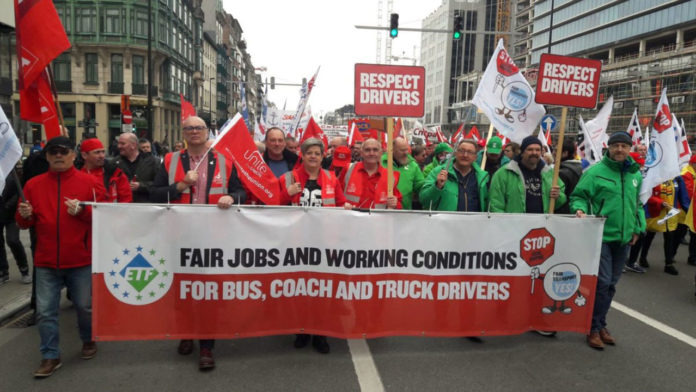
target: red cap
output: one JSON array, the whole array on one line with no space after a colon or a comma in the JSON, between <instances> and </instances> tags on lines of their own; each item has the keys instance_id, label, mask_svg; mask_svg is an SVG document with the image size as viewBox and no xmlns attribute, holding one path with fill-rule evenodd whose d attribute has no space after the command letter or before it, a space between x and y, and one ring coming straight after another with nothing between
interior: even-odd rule
<instances>
[{"instance_id":1,"label":"red cap","mask_svg":"<svg viewBox=\"0 0 696 392\"><path fill-rule=\"evenodd\" d=\"M346 146L337 146L334 151L332 163L332 166L337 167L341 167L345 168L349 166L351 162L352 157L350 148Z\"/></svg>"},{"instance_id":2,"label":"red cap","mask_svg":"<svg viewBox=\"0 0 696 392\"><path fill-rule=\"evenodd\" d=\"M83 140L80 145L80 151L83 152L89 152L94 150L103 149L104 149L104 147L101 141L97 138L91 138L89 139Z\"/></svg>"},{"instance_id":3,"label":"red cap","mask_svg":"<svg viewBox=\"0 0 696 392\"><path fill-rule=\"evenodd\" d=\"M486 140L484 139L479 139L477 143L479 146L485 148L486 146Z\"/></svg>"},{"instance_id":4,"label":"red cap","mask_svg":"<svg viewBox=\"0 0 696 392\"><path fill-rule=\"evenodd\" d=\"M689 164L692 164L696 163L696 154L694 154L690 157Z\"/></svg>"}]
</instances>

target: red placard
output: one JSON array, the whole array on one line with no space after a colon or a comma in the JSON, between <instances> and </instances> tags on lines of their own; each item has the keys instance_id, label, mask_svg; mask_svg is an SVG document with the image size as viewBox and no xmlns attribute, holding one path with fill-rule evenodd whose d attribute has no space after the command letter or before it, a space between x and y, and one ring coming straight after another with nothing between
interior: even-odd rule
<instances>
[{"instance_id":1,"label":"red placard","mask_svg":"<svg viewBox=\"0 0 696 392\"><path fill-rule=\"evenodd\" d=\"M601 61L588 59L548 54L541 54L535 100L537 103L564 106L588 108L595 108L597 100L601 70Z\"/></svg>"},{"instance_id":2,"label":"red placard","mask_svg":"<svg viewBox=\"0 0 696 392\"><path fill-rule=\"evenodd\" d=\"M130 110L126 110L122 113L123 123L124 124L131 124L132 122L132 114Z\"/></svg>"},{"instance_id":3,"label":"red placard","mask_svg":"<svg viewBox=\"0 0 696 392\"><path fill-rule=\"evenodd\" d=\"M355 64L355 93L354 98L355 114L364 116L422 117L424 113L425 87L425 67L413 66L400 66L369 64Z\"/></svg>"},{"instance_id":4,"label":"red placard","mask_svg":"<svg viewBox=\"0 0 696 392\"><path fill-rule=\"evenodd\" d=\"M536 228L528 232L520 241L520 257L530 266L537 266L542 264L555 253L555 237L545 228Z\"/></svg>"}]
</instances>

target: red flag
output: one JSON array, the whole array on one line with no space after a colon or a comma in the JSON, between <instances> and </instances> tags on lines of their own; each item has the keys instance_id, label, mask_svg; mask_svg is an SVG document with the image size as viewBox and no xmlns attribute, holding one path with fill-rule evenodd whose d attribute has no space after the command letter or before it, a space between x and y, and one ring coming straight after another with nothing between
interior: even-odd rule
<instances>
[{"instance_id":1,"label":"red flag","mask_svg":"<svg viewBox=\"0 0 696 392\"><path fill-rule=\"evenodd\" d=\"M19 91L20 99L20 117L25 120L44 124L45 129L46 139L48 140L54 137L61 135L58 116L55 103L46 72L42 72L35 81Z\"/></svg>"},{"instance_id":2,"label":"red flag","mask_svg":"<svg viewBox=\"0 0 696 392\"><path fill-rule=\"evenodd\" d=\"M466 138L473 139L478 142L481 138L480 134L476 126L474 125L467 134L466 137Z\"/></svg>"},{"instance_id":3,"label":"red flag","mask_svg":"<svg viewBox=\"0 0 696 392\"><path fill-rule=\"evenodd\" d=\"M276 205L280 204L278 181L258 150L240 114L237 114L234 118L223 125L222 131L211 147L234 163L240 179L246 188L267 205Z\"/></svg>"},{"instance_id":4,"label":"red flag","mask_svg":"<svg viewBox=\"0 0 696 392\"><path fill-rule=\"evenodd\" d=\"M180 93L181 107L181 121L183 124L183 121L192 116L196 116L196 111L192 104L184 99L183 94Z\"/></svg>"},{"instance_id":5,"label":"red flag","mask_svg":"<svg viewBox=\"0 0 696 392\"><path fill-rule=\"evenodd\" d=\"M319 138L323 142L324 146L324 151L327 151L328 147L328 141L327 137L322 130L314 120L311 116L308 122L307 129L302 133L302 137L299 143L300 147L304 141L312 137Z\"/></svg>"},{"instance_id":6,"label":"red flag","mask_svg":"<svg viewBox=\"0 0 696 392\"><path fill-rule=\"evenodd\" d=\"M18 69L19 90L23 89L37 79L51 61L71 46L62 24L51 0L14 0L15 10Z\"/></svg>"},{"instance_id":7,"label":"red flag","mask_svg":"<svg viewBox=\"0 0 696 392\"><path fill-rule=\"evenodd\" d=\"M436 128L436 135L438 142L438 143L447 142L447 140L444 136L441 131L441 129L438 125Z\"/></svg>"},{"instance_id":8,"label":"red flag","mask_svg":"<svg viewBox=\"0 0 696 392\"><path fill-rule=\"evenodd\" d=\"M401 137L405 137L406 136L401 134L403 129L403 123L401 118L398 118L395 124L394 130L393 133L393 138L395 139Z\"/></svg>"},{"instance_id":9,"label":"red flag","mask_svg":"<svg viewBox=\"0 0 696 392\"><path fill-rule=\"evenodd\" d=\"M503 146L507 144L509 141L510 140L498 131L495 132L497 132L497 136L501 139Z\"/></svg>"},{"instance_id":10,"label":"red flag","mask_svg":"<svg viewBox=\"0 0 696 392\"><path fill-rule=\"evenodd\" d=\"M450 143L452 145L456 144L459 140L464 138L464 123L462 123L456 132L452 135L451 134Z\"/></svg>"},{"instance_id":11,"label":"red flag","mask_svg":"<svg viewBox=\"0 0 696 392\"><path fill-rule=\"evenodd\" d=\"M348 136L348 144L351 148L355 146L357 142L364 142L364 139L360 131L359 131L355 122L353 122L351 126L351 129Z\"/></svg>"}]
</instances>

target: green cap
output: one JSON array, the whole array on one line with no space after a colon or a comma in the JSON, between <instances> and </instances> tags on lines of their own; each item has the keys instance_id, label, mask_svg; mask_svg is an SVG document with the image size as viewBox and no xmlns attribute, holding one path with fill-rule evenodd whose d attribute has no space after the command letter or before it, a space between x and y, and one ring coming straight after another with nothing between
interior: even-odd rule
<instances>
[{"instance_id":1,"label":"green cap","mask_svg":"<svg viewBox=\"0 0 696 392\"><path fill-rule=\"evenodd\" d=\"M487 144L487 152L489 153L496 154L500 154L502 150L502 141L499 136L495 136L491 137Z\"/></svg>"}]
</instances>

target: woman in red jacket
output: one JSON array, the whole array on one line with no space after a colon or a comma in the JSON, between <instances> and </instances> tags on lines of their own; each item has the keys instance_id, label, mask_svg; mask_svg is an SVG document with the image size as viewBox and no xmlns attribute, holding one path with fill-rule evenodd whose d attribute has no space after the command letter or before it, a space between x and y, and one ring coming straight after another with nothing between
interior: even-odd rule
<instances>
[{"instance_id":1,"label":"woman in red jacket","mask_svg":"<svg viewBox=\"0 0 696 392\"><path fill-rule=\"evenodd\" d=\"M324 144L319 138L309 138L301 144L302 164L291 171L284 174L280 179L281 190L280 195L282 205L296 205L310 207L342 207L345 203L345 198L340 184L334 173L321 167L324 151ZM324 354L329 353L330 348L325 336L302 334L298 334L294 343L295 348L303 348L308 344L311 338L313 347L319 352Z\"/></svg>"}]
</instances>

